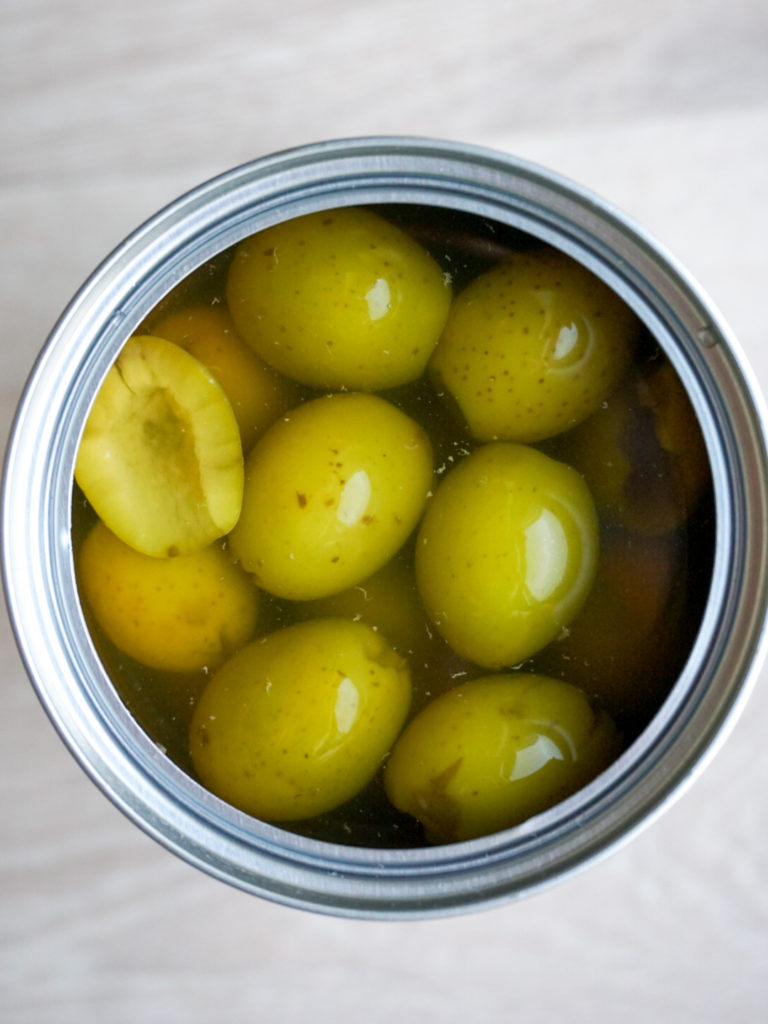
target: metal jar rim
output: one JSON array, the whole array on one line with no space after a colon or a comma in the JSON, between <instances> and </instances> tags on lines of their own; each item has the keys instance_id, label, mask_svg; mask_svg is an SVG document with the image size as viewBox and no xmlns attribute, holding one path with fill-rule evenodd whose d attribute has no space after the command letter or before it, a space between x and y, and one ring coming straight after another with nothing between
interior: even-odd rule
<instances>
[{"instance_id":1,"label":"metal jar rim","mask_svg":"<svg viewBox=\"0 0 768 1024\"><path fill-rule=\"evenodd\" d=\"M513 157L461 144L410 138L366 138L319 143L260 159L215 178L172 203L131 235L89 278L55 326L26 385L7 449L2 500L3 575L10 616L22 657L45 709L78 761L110 798L150 835L191 863L231 884L285 904L351 917L420 918L486 906L534 891L594 861L652 819L706 764L740 709L765 654L768 589L768 467L764 405L739 347L712 304L676 262L627 218L584 189L550 172ZM472 213L516 227L567 252L601 277L636 311L669 356L688 391L704 434L712 470L716 513L714 564L710 591L696 642L671 693L647 729L604 774L576 795L517 827L479 840L426 849L371 850L311 840L254 820L220 801L179 770L138 726L117 695L94 649L79 606L70 540L73 468L81 431L95 392L123 343L163 295L205 260L264 226L315 210L352 204L397 202L436 206Z\"/></svg>"}]
</instances>

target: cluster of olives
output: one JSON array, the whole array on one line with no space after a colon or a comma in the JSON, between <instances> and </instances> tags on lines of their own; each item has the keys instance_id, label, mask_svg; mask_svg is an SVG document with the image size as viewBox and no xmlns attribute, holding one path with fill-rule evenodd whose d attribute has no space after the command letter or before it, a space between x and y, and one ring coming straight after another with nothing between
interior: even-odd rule
<instances>
[{"instance_id":1,"label":"cluster of olives","mask_svg":"<svg viewBox=\"0 0 768 1024\"><path fill-rule=\"evenodd\" d=\"M610 685L632 684L634 668L615 662L625 638L606 630L605 605L650 565L647 581L622 602L641 648L666 613L679 563L679 529L705 489L707 468L697 424L678 379L659 354L638 369L639 322L616 294L576 262L549 247L525 248L479 269L464 287L414 235L369 208L345 208L298 217L250 236L228 255L223 281L204 301L186 285L159 307L121 352L96 396L81 439L74 476L96 519L78 550L77 571L86 612L115 648L158 674L148 685L167 686L174 674L197 674L200 680L186 734L191 768L205 787L243 811L270 822L299 823L343 806L378 778L390 805L420 823L428 842L448 842L479 837L522 821L573 793L610 764L622 749ZM607 697L578 667L601 662Z\"/></svg>"}]
</instances>

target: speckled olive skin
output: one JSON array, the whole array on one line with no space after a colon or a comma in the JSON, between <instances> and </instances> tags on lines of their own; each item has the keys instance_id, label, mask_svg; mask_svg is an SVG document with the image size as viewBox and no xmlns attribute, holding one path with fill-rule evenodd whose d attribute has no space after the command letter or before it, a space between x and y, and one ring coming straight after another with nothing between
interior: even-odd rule
<instances>
[{"instance_id":1,"label":"speckled olive skin","mask_svg":"<svg viewBox=\"0 0 768 1024\"><path fill-rule=\"evenodd\" d=\"M195 672L218 667L232 652L252 638L256 629L259 607L259 594L244 573L235 566L221 545L216 544L190 554L166 559L153 558L136 552L113 535L101 522L97 522L84 541L78 557L78 582L89 607L104 632L120 650L147 666L172 672Z\"/></svg>"},{"instance_id":2,"label":"speckled olive skin","mask_svg":"<svg viewBox=\"0 0 768 1024\"><path fill-rule=\"evenodd\" d=\"M413 530L421 516L432 482L432 448L426 435L414 421L384 399L370 394L347 393L326 396L306 403L285 415L260 439L247 457L245 490L241 516L229 539L231 550L260 587L281 598L308 600L338 593L372 575L394 556Z\"/></svg>"},{"instance_id":3,"label":"speckled olive skin","mask_svg":"<svg viewBox=\"0 0 768 1024\"><path fill-rule=\"evenodd\" d=\"M599 774L620 753L621 741L615 726L605 714L595 714L582 690L565 682L530 673L506 674L477 678L436 698L405 728L386 765L385 787L392 804L421 821L427 838L434 843L448 843L476 838L513 826L566 798Z\"/></svg>"},{"instance_id":4,"label":"speckled olive skin","mask_svg":"<svg viewBox=\"0 0 768 1024\"><path fill-rule=\"evenodd\" d=\"M243 450L237 421L224 391L205 366L179 346L163 338L145 335L131 337L105 378L90 410L78 451L74 477L98 515L115 534L138 551L156 558L196 551L227 533L238 519L243 494Z\"/></svg>"},{"instance_id":5,"label":"speckled olive skin","mask_svg":"<svg viewBox=\"0 0 768 1024\"><path fill-rule=\"evenodd\" d=\"M627 306L601 281L580 265L555 250L519 254L475 278L454 300L446 327L429 365L438 392L450 394L462 411L472 435L479 441L504 440L535 443L569 429L590 415L616 386L631 363L638 333L638 322Z\"/></svg>"},{"instance_id":6,"label":"speckled olive skin","mask_svg":"<svg viewBox=\"0 0 768 1024\"><path fill-rule=\"evenodd\" d=\"M220 669L201 696L191 724L190 751L198 777L212 792L252 815L270 821L298 820L328 811L356 795L375 775L404 723L410 701L410 680L407 664L376 631L365 625L340 619L324 619L292 625L258 640L241 650Z\"/></svg>"},{"instance_id":7,"label":"speckled olive skin","mask_svg":"<svg viewBox=\"0 0 768 1024\"><path fill-rule=\"evenodd\" d=\"M529 446L500 442L481 446L448 473L431 500L418 532L416 551L416 580L426 609L435 626L455 652L489 669L515 666L553 640L581 609L594 579L599 548L597 519L593 501L583 480L573 469Z\"/></svg>"},{"instance_id":8,"label":"speckled olive skin","mask_svg":"<svg viewBox=\"0 0 768 1024\"><path fill-rule=\"evenodd\" d=\"M269 228L245 240L238 246L227 280L226 299L238 331L262 359L286 376L305 384L323 388L374 391L394 387L414 380L422 374L444 325L451 300L451 285L435 261L416 241L369 210L348 208L310 214Z\"/></svg>"}]
</instances>

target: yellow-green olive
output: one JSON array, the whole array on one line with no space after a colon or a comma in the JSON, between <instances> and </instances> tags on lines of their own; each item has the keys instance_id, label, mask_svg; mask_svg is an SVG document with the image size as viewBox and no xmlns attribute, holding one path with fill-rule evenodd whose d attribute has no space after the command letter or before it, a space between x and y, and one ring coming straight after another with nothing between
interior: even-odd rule
<instances>
[{"instance_id":1,"label":"yellow-green olive","mask_svg":"<svg viewBox=\"0 0 768 1024\"><path fill-rule=\"evenodd\" d=\"M416 379L422 373L444 326L451 299L451 288L441 269L422 247L401 230L367 209L343 208L304 216L270 227L239 244L227 279L227 301L239 333L268 364L295 380L315 387L369 391L394 387Z\"/></svg>"},{"instance_id":2,"label":"yellow-green olive","mask_svg":"<svg viewBox=\"0 0 768 1024\"><path fill-rule=\"evenodd\" d=\"M212 679L196 707L190 730L190 751L197 776L212 792L249 814L270 821L298 820L330 810L351 798L373 778L403 725L410 703L410 683L407 664L379 634L366 625L339 619L320 619L289 626L251 643L231 658Z\"/></svg>"},{"instance_id":3,"label":"yellow-green olive","mask_svg":"<svg viewBox=\"0 0 768 1024\"><path fill-rule=\"evenodd\" d=\"M250 640L255 632L259 606L259 594L246 575L236 566L219 543L191 553L171 558L156 558L141 554L122 542L98 521L83 542L78 559L78 580L87 603L104 632L118 648L145 665L167 671L190 672L216 668L235 650Z\"/></svg>"},{"instance_id":4,"label":"yellow-green olive","mask_svg":"<svg viewBox=\"0 0 768 1024\"><path fill-rule=\"evenodd\" d=\"M448 392L458 404L476 440L539 441L558 434L587 418L620 382L632 359L639 325L631 310L600 280L575 261L554 250L520 254L480 275L454 300L446 327L429 365L439 391Z\"/></svg>"},{"instance_id":5,"label":"yellow-green olive","mask_svg":"<svg viewBox=\"0 0 768 1024\"><path fill-rule=\"evenodd\" d=\"M257 442L246 460L244 500L240 520L230 535L231 550L261 587L282 598L306 600L340 592L373 574L394 556L416 525L424 507L432 481L432 448L425 434L415 422L384 399L371 394L341 393L309 401L285 415Z\"/></svg>"},{"instance_id":6,"label":"yellow-green olive","mask_svg":"<svg viewBox=\"0 0 768 1024\"><path fill-rule=\"evenodd\" d=\"M421 821L427 838L434 843L448 843L480 837L513 826L546 809L580 789L605 769L620 752L620 735L607 715L595 713L580 688L539 674L509 673L479 678L446 692L424 708L403 731L387 763L384 786L393 805Z\"/></svg>"},{"instance_id":7,"label":"yellow-green olive","mask_svg":"<svg viewBox=\"0 0 768 1024\"><path fill-rule=\"evenodd\" d=\"M450 646L460 655L490 669L517 665L555 638L580 610L589 592L594 577L598 551L598 527L594 505L584 481L573 469L528 446L502 442L481 446L448 473L431 500L419 530L416 551L417 582L427 613Z\"/></svg>"}]
</instances>

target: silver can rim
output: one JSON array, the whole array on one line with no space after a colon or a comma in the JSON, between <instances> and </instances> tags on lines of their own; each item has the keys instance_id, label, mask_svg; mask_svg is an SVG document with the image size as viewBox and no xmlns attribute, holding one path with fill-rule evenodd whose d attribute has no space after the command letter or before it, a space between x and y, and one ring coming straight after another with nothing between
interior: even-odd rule
<instances>
[{"instance_id":1,"label":"silver can rim","mask_svg":"<svg viewBox=\"0 0 768 1024\"><path fill-rule=\"evenodd\" d=\"M625 216L574 182L521 159L486 149L422 138L371 137L318 143L255 160L209 181L167 206L126 239L87 280L54 327L26 385L7 447L2 499L3 577L11 621L28 674L51 720L82 767L124 813L163 845L216 878L283 904L348 917L418 919L477 909L532 893L593 863L649 823L690 784L716 751L741 710L765 655L768 600L768 469L765 407L743 353L711 302L672 257ZM418 850L370 850L310 840L254 820L218 800L182 772L140 729L115 693L89 638L76 591L71 544L72 478L79 437L95 392L124 341L165 293L205 260L261 228L320 208L387 202L443 206L507 223L565 251L606 281L639 315L673 361L694 405L706 440L713 475L716 515L714 568L702 624L687 663L668 698L647 729L604 774L576 795L512 830L469 842Z\"/></svg>"}]
</instances>

